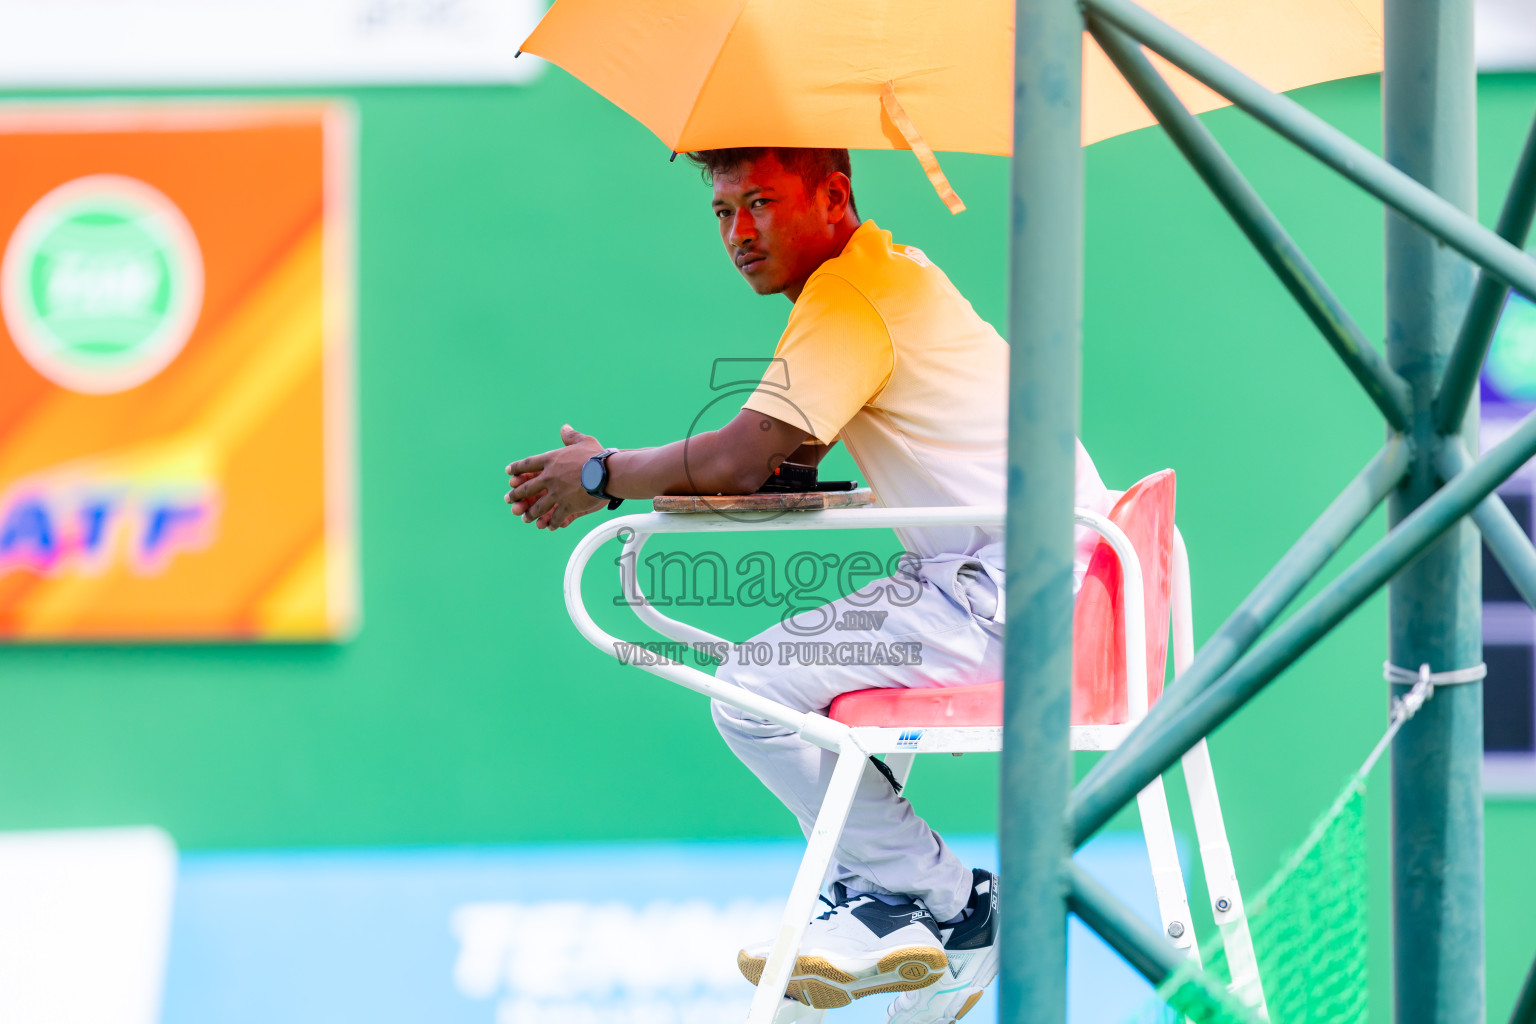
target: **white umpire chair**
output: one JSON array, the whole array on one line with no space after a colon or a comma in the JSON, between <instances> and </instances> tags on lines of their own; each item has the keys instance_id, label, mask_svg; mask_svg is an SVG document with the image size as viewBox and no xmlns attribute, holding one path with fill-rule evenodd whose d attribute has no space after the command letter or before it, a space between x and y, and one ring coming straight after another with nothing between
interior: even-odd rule
<instances>
[{"instance_id":1,"label":"white umpire chair","mask_svg":"<svg viewBox=\"0 0 1536 1024\"><path fill-rule=\"evenodd\" d=\"M603 543L626 537L626 555L618 560L624 593L639 618L668 639L716 653L730 647L730 642L662 614L644 598L635 569L647 538L658 533L727 533L961 525L1002 526L1004 509L973 507L909 508L849 507L790 512L761 518L710 510L710 499L695 499L696 512L656 512L618 517L593 529L576 547L567 565L564 591L569 614L581 633L599 649L653 674L787 728L839 756L747 1018L747 1024L820 1022L825 1012L784 997L801 939L811 918L866 763L871 755L883 755L898 784L904 787L917 753L999 752L1002 742L1002 683L923 689L875 689L840 695L826 715L799 712L677 661L652 655L598 628L582 602L581 581L586 564ZM1174 475L1165 470L1140 481L1120 499L1108 517L1079 508L1074 517L1101 537L1074 608L1073 750L1113 750L1146 714L1149 703L1160 695L1171 621L1176 679L1194 658L1188 557L1173 520ZM1202 863L1237 999L1267 1016L1262 988L1204 739L1182 758ZM1200 958L1163 784L1160 777L1139 794L1138 805L1164 932L1198 962Z\"/></svg>"}]
</instances>

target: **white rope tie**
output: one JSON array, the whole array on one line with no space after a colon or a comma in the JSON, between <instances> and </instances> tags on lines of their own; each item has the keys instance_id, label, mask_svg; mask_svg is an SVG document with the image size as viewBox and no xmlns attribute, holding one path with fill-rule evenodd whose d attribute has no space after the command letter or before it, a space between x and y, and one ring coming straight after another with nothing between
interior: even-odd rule
<instances>
[{"instance_id":1,"label":"white rope tie","mask_svg":"<svg viewBox=\"0 0 1536 1024\"><path fill-rule=\"evenodd\" d=\"M1431 672L1427 663L1421 665L1418 670L1410 670L1385 662L1384 667L1384 677L1389 683L1408 684L1415 684L1427 681L1430 688L1437 686L1479 682L1485 679L1487 675L1486 662L1469 667L1437 673Z\"/></svg>"},{"instance_id":2,"label":"white rope tie","mask_svg":"<svg viewBox=\"0 0 1536 1024\"><path fill-rule=\"evenodd\" d=\"M1404 723L1413 717L1432 696L1436 687L1480 682L1487 677L1487 665L1482 662L1470 667L1436 673L1431 671L1428 663L1421 664L1417 672L1384 662L1384 677L1390 684L1413 684L1408 693L1392 699L1389 727L1357 774L1357 778L1364 778L1390 744Z\"/></svg>"}]
</instances>

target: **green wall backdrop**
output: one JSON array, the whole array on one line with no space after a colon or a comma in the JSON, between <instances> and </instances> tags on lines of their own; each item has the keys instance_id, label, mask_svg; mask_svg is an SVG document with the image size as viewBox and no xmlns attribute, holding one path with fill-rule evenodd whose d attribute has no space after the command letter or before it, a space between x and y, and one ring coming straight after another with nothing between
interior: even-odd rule
<instances>
[{"instance_id":1,"label":"green wall backdrop","mask_svg":"<svg viewBox=\"0 0 1536 1024\"><path fill-rule=\"evenodd\" d=\"M701 699L624 667L588 648L569 624L559 595L563 564L582 529L542 534L511 519L501 502L507 460L555 445L563 421L621 447L663 443L684 433L707 402L711 359L769 354L790 307L749 293L722 256L702 183L635 122L554 69L523 89L358 90L361 458L364 626L354 642L334 647L15 647L0 649L0 828L157 823L188 848L439 844L785 835L793 823L718 741ZM1088 150L1088 278L1082 435L1107 482L1118 487L1165 465L1179 470L1181 522L1192 551L1198 637L1208 634L1380 444L1383 428L1365 398L1158 131L1109 140ZM1275 866L1370 748L1384 724L1384 602L1372 601L1211 742L1234 849L1250 892ZM855 154L855 188L861 212L929 253L993 323L1004 323L1006 164L997 158L949 156L944 163L970 211L950 218L907 153ZM1205 118L1371 334L1382 332L1381 210L1232 110ZM1536 803L1506 800L1487 807L1490 1017L1503 1020L1536 946ZM915 803L943 830L987 832L996 822L995 758L972 756L924 762L912 788ZM1493 219L1536 99L1536 76L1485 78L1480 109L1483 219ZM1387 788L1382 774L1369 794L1373 848L1374 1009L1382 1020L1388 1007ZM1303 91L1303 102L1368 145L1379 145L1378 82L1361 78ZM763 616L726 608L711 619L743 638ZM1358 552L1384 528L1379 515L1342 557ZM605 578L588 590L595 601L614 591Z\"/></svg>"}]
</instances>

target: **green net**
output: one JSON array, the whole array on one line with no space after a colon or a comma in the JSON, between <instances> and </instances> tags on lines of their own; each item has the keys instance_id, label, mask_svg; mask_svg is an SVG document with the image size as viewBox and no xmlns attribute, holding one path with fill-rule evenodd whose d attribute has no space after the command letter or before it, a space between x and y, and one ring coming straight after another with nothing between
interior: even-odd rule
<instances>
[{"instance_id":1,"label":"green net","mask_svg":"<svg viewBox=\"0 0 1536 1024\"><path fill-rule=\"evenodd\" d=\"M1354 777L1302 843L1248 905L1247 916L1270 1023L1279 1024L1365 1024L1368 1010L1367 864L1363 806L1363 777ZM1198 1024L1252 1024L1263 1019L1257 1010L1227 991L1232 979L1221 934L1202 945L1203 972L1192 966L1173 975L1160 986L1153 1001L1132 1019L1139 1024L1168 1024L1187 1019Z\"/></svg>"}]
</instances>

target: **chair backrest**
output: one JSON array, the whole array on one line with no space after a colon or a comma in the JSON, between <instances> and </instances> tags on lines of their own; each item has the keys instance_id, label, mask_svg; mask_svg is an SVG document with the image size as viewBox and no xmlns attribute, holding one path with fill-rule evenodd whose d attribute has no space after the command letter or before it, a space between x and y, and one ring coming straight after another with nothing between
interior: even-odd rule
<instances>
[{"instance_id":1,"label":"chair backrest","mask_svg":"<svg viewBox=\"0 0 1536 1024\"><path fill-rule=\"evenodd\" d=\"M1122 578L1114 549L1102 538L1095 548L1075 604L1073 627L1074 660L1073 667L1072 725L1120 724L1129 721ZM1170 582L1176 486L1174 470L1156 472L1138 482L1117 501L1108 518L1127 535L1139 557L1145 592L1148 706L1155 702L1162 692L1169 631Z\"/></svg>"}]
</instances>

